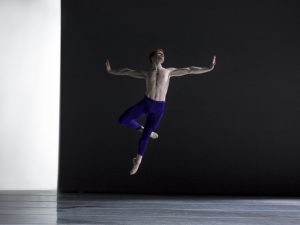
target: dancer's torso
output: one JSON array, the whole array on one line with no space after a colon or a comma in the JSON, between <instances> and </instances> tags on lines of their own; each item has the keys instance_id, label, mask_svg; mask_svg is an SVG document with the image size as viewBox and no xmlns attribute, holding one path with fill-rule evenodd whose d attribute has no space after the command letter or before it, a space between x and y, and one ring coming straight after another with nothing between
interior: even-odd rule
<instances>
[{"instance_id":1,"label":"dancer's torso","mask_svg":"<svg viewBox=\"0 0 300 225\"><path fill-rule=\"evenodd\" d=\"M166 99L166 95L168 90L170 78L169 74L171 74L169 70L165 68L160 69L152 71L147 71L146 74L146 90L145 95L150 98L157 101L165 101Z\"/></svg>"}]
</instances>

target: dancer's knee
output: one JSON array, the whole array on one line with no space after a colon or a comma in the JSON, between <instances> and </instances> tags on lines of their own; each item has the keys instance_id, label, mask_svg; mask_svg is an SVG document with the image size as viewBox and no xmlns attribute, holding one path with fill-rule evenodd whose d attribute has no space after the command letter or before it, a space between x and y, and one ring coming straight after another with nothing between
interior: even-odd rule
<instances>
[{"instance_id":1,"label":"dancer's knee","mask_svg":"<svg viewBox=\"0 0 300 225\"><path fill-rule=\"evenodd\" d=\"M127 120L125 119L126 118L121 115L118 119L118 123L122 125L125 125L127 122Z\"/></svg>"}]
</instances>

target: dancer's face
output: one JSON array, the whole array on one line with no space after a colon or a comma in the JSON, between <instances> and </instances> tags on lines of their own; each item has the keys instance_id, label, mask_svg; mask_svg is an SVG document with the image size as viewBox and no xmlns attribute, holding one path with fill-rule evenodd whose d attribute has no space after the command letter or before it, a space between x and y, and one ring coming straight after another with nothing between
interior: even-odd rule
<instances>
[{"instance_id":1,"label":"dancer's face","mask_svg":"<svg viewBox=\"0 0 300 225\"><path fill-rule=\"evenodd\" d=\"M164 52L162 50L158 50L155 55L154 55L152 60L156 61L157 62L162 64L164 61Z\"/></svg>"},{"instance_id":2,"label":"dancer's face","mask_svg":"<svg viewBox=\"0 0 300 225\"><path fill-rule=\"evenodd\" d=\"M162 64L165 60L165 56L163 51L161 50L157 50L153 56L151 57L151 61L154 63L158 63Z\"/></svg>"}]
</instances>

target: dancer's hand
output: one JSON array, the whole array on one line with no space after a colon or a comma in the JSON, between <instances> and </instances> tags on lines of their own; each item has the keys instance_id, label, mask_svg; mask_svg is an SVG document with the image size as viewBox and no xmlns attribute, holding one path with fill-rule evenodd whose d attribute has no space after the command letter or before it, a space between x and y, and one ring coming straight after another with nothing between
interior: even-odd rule
<instances>
[{"instance_id":1,"label":"dancer's hand","mask_svg":"<svg viewBox=\"0 0 300 225\"><path fill-rule=\"evenodd\" d=\"M111 71L111 67L108 59L106 61L106 68L107 72L110 72Z\"/></svg>"},{"instance_id":2,"label":"dancer's hand","mask_svg":"<svg viewBox=\"0 0 300 225\"><path fill-rule=\"evenodd\" d=\"M214 56L212 61L212 65L210 66L211 70L212 68L213 70L216 63L216 56Z\"/></svg>"}]
</instances>

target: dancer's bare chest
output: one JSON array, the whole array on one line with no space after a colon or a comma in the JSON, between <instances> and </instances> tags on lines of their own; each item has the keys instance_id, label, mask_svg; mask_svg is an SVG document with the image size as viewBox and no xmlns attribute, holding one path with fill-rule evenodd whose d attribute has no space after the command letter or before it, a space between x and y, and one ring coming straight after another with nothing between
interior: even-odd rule
<instances>
[{"instance_id":1,"label":"dancer's bare chest","mask_svg":"<svg viewBox=\"0 0 300 225\"><path fill-rule=\"evenodd\" d=\"M149 84L155 85L157 86L164 85L169 83L169 71L165 69L164 70L160 70L150 71L148 75L148 79L147 79Z\"/></svg>"}]
</instances>

